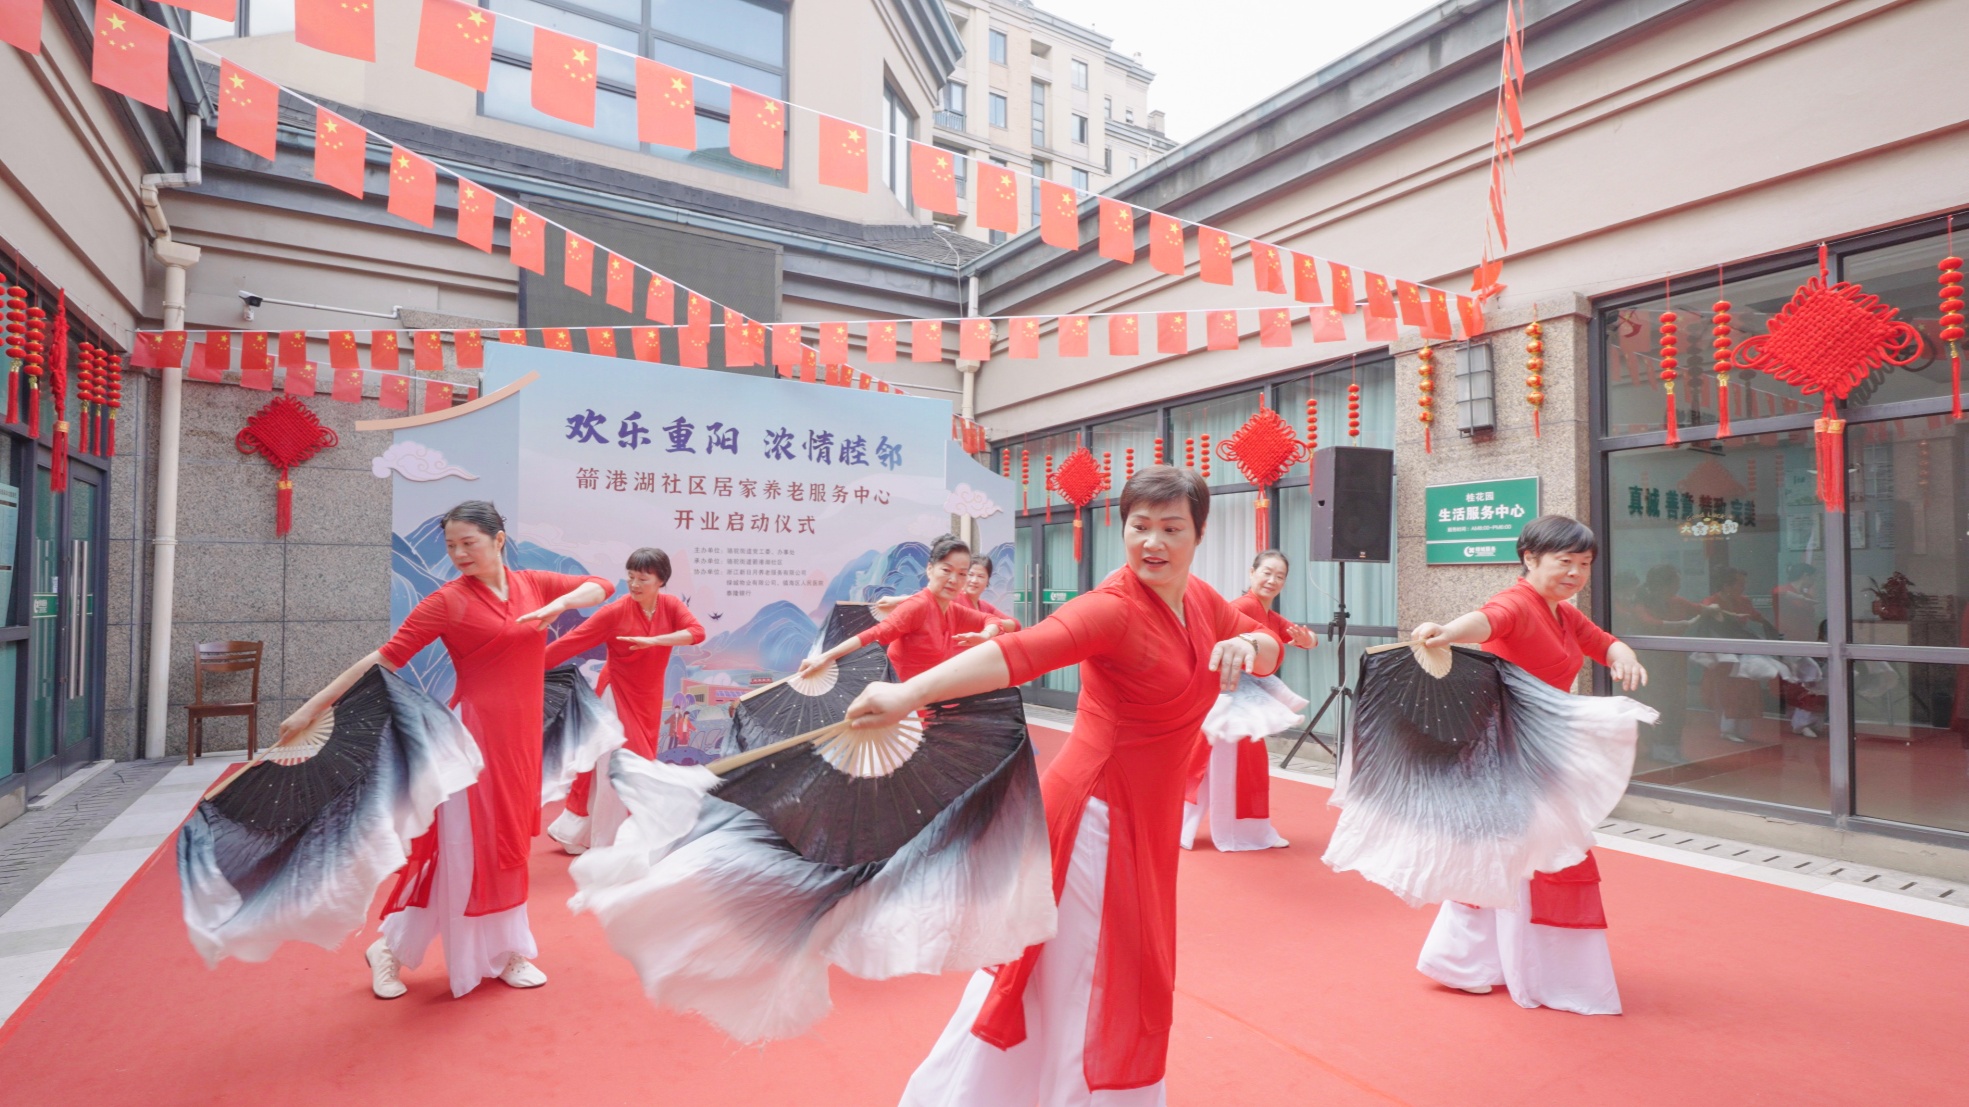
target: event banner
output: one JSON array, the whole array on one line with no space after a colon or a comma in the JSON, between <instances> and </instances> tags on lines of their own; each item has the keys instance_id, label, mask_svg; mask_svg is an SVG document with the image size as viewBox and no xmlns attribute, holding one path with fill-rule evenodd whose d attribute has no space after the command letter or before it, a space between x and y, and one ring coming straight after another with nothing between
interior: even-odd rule
<instances>
[{"instance_id":1,"label":"event banner","mask_svg":"<svg viewBox=\"0 0 1969 1107\"><path fill-rule=\"evenodd\" d=\"M820 624L838 600L868 600L922 588L929 544L953 524L945 475L951 411L944 401L633 362L531 347L497 345L486 348L485 395L524 381L515 394L486 408L397 433L394 508L398 551L393 613L400 621L415 602L451 576L436 518L459 499L492 498L508 518L510 564L624 580L626 559L639 546L666 550L674 570L666 590L684 600L707 631L704 644L675 651L668 682L674 716L666 721L665 756L687 762L718 754L724 743L729 707L742 693L789 673L812 648ZM418 675L433 692L449 692L449 665L429 650ZM569 613L555 630L563 632L588 614Z\"/></svg>"}]
</instances>

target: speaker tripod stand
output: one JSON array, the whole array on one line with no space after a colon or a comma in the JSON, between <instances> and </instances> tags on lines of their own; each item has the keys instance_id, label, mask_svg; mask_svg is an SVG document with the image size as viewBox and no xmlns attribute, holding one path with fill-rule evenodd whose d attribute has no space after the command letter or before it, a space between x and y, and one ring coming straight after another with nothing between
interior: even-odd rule
<instances>
[{"instance_id":1,"label":"speaker tripod stand","mask_svg":"<svg viewBox=\"0 0 1969 1107\"><path fill-rule=\"evenodd\" d=\"M1346 640L1349 616L1346 604L1347 561L1338 561L1338 587L1333 615L1328 625L1330 639L1335 649L1335 682L1280 764L1285 769L1309 738L1334 758L1337 773L1340 754L1335 747L1344 745L1347 715L1354 694L1346 681ZM1335 746L1330 746L1315 732L1315 728L1330 708L1338 704Z\"/></svg>"}]
</instances>

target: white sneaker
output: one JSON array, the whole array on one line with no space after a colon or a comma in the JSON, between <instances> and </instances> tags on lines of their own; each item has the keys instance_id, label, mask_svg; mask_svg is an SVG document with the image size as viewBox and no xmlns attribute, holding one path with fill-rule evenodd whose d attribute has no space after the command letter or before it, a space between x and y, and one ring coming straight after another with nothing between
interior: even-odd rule
<instances>
[{"instance_id":1,"label":"white sneaker","mask_svg":"<svg viewBox=\"0 0 1969 1107\"><path fill-rule=\"evenodd\" d=\"M564 810L547 828L547 835L559 844L565 854L577 856L588 851L590 836L590 817L578 816Z\"/></svg>"},{"instance_id":2,"label":"white sneaker","mask_svg":"<svg viewBox=\"0 0 1969 1107\"><path fill-rule=\"evenodd\" d=\"M1458 990L1475 995L1483 995L1491 993L1494 988L1490 985L1487 984L1469 987L1459 987Z\"/></svg>"},{"instance_id":3,"label":"white sneaker","mask_svg":"<svg viewBox=\"0 0 1969 1107\"><path fill-rule=\"evenodd\" d=\"M403 996L408 989L400 980L398 962L382 937L378 939L365 951L365 958L370 968L372 979L372 993L380 999L393 999Z\"/></svg>"},{"instance_id":4,"label":"white sneaker","mask_svg":"<svg viewBox=\"0 0 1969 1107\"><path fill-rule=\"evenodd\" d=\"M501 981L514 988L524 989L542 986L548 981L547 975L526 958L517 954L512 954L498 977Z\"/></svg>"}]
</instances>

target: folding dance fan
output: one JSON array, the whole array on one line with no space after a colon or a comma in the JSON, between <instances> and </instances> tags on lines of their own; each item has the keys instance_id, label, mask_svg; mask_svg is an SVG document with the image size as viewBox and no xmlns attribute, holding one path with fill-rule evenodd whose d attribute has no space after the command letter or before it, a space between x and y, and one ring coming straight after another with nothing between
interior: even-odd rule
<instances>
[{"instance_id":1,"label":"folding dance fan","mask_svg":"<svg viewBox=\"0 0 1969 1107\"><path fill-rule=\"evenodd\" d=\"M822 628L816 653L830 649L850 636L857 635L873 627L880 621L870 603L841 601L835 603Z\"/></svg>"},{"instance_id":2,"label":"folding dance fan","mask_svg":"<svg viewBox=\"0 0 1969 1107\"><path fill-rule=\"evenodd\" d=\"M1593 843L1593 831L1620 799L1631 771L1637 722L1655 722L1655 710L1625 697L1582 697L1555 689L1508 662L1473 649L1427 650L1401 643L1368 649L1360 662L1353 739L1347 743L1331 803L1344 809L1323 860L1337 871L1355 870L1414 905L1451 900L1484 907L1515 904L1518 886L1536 872L1554 872L1579 862Z\"/></svg>"},{"instance_id":3,"label":"folding dance fan","mask_svg":"<svg viewBox=\"0 0 1969 1107\"><path fill-rule=\"evenodd\" d=\"M730 736L740 751L759 748L798 734L807 733L844 718L848 706L870 682L895 680L895 674L882 647L871 644L836 660L812 678L803 678L797 673L746 694L732 707Z\"/></svg>"},{"instance_id":4,"label":"folding dance fan","mask_svg":"<svg viewBox=\"0 0 1969 1107\"><path fill-rule=\"evenodd\" d=\"M603 756L624 744L627 738L614 712L601 700L573 662L549 670L544 677L541 799L543 804L565 799L576 777L593 769Z\"/></svg>"},{"instance_id":5,"label":"folding dance fan","mask_svg":"<svg viewBox=\"0 0 1969 1107\"><path fill-rule=\"evenodd\" d=\"M610 759L611 780L631 815L612 846L589 850L572 868L580 892L570 906L597 914L614 948L633 962L653 1002L702 1014L735 1039L751 1042L797 1035L828 1011L828 965L868 978L968 970L1008 961L1052 934L1055 916L1043 807L1019 693L1003 690L935 706L922 724L870 735L839 723L748 751L704 768L683 768L618 756Z\"/></svg>"},{"instance_id":6,"label":"folding dance fan","mask_svg":"<svg viewBox=\"0 0 1969 1107\"><path fill-rule=\"evenodd\" d=\"M482 765L477 745L449 709L380 665L363 675L301 740L261 751L254 763L209 791L178 835L178 858L184 916L192 943L210 965L229 955L247 961L266 960L282 941L299 940L330 948L361 926L379 882L406 862L411 841L430 827L440 802L475 781Z\"/></svg>"}]
</instances>

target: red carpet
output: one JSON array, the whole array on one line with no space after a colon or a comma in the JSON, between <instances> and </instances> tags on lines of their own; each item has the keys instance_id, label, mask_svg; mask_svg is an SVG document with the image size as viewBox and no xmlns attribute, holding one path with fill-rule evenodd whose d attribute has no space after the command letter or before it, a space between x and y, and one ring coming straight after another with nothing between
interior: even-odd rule
<instances>
[{"instance_id":1,"label":"red carpet","mask_svg":"<svg viewBox=\"0 0 1969 1107\"><path fill-rule=\"evenodd\" d=\"M1959 927L1621 854L1600 853L1626 1016L1593 1018L1516 1008L1502 992L1477 998L1436 988L1411 968L1431 916L1317 862L1332 820L1324 789L1275 781L1275 822L1295 846L1257 854L1194 853L1183 860L1179 990L1168 1086L1172 1104L1676 1105L1937 1103L1959 1101L1965 1065L1960 1030L1969 1024L1969 932ZM203 968L184 937L168 844L0 1034L0 1083L11 1103L164 1104L517 1103L568 1104L798 1103L806 1107L890 1105L952 1010L963 981L955 977L870 983L836 975L836 1011L808 1038L757 1049L736 1046L699 1022L652 1009L591 920L568 915L566 860L541 842L535 856L534 924L551 984L527 994L490 982L462 1001L449 998L437 958L407 977L412 994L388 1004L369 997L360 939L333 953L292 945L267 964Z\"/></svg>"}]
</instances>

